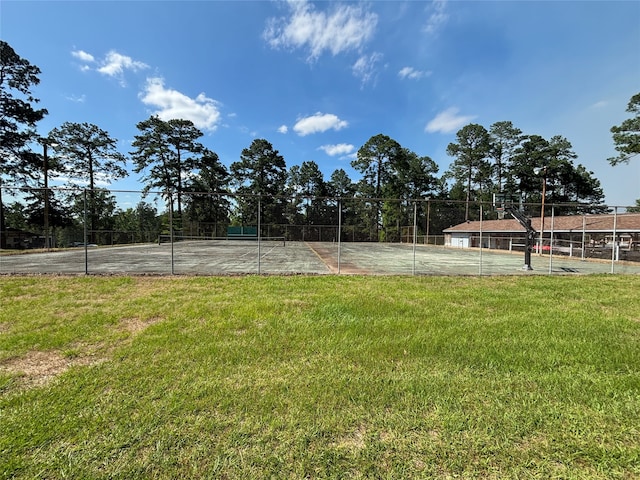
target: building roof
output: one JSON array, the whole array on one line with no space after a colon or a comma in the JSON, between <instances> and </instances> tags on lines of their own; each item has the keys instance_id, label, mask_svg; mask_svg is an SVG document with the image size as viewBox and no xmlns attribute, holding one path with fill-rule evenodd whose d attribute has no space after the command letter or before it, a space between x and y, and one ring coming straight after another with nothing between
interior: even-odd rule
<instances>
[{"instance_id":1,"label":"building roof","mask_svg":"<svg viewBox=\"0 0 640 480\"><path fill-rule=\"evenodd\" d=\"M556 233L569 233L573 232L602 233L613 232L615 222L615 230L620 233L640 233L640 213L622 213L615 215L611 214L587 215L557 216L553 218L549 216L544 216L544 231L549 233L552 229ZM443 233L477 233L481 231L485 233L524 233L525 229L514 218L506 218L502 220L468 221L446 229ZM532 226L536 231L540 231L541 221L540 217L533 217Z\"/></svg>"}]
</instances>

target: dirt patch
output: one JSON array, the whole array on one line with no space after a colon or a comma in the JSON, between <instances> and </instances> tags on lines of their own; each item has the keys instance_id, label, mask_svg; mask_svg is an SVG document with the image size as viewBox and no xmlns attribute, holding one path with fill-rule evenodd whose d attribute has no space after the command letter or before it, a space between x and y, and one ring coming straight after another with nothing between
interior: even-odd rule
<instances>
[{"instance_id":1,"label":"dirt patch","mask_svg":"<svg viewBox=\"0 0 640 480\"><path fill-rule=\"evenodd\" d=\"M150 326L161 321L162 319L158 317L154 317L149 319L131 318L127 318L121 319L118 326L119 330L128 332L132 334L137 334L141 332Z\"/></svg>"},{"instance_id":2,"label":"dirt patch","mask_svg":"<svg viewBox=\"0 0 640 480\"><path fill-rule=\"evenodd\" d=\"M57 350L45 351L31 351L24 355L6 360L0 364L0 372L18 376L17 382L20 388L30 388L43 386L74 366L84 366L95 365L109 360L114 350L129 340L116 341L113 345L76 343L70 346L74 354L66 355ZM163 320L159 318L153 318L144 320L137 318L126 318L121 320L116 328L121 331L130 333L132 337L143 331L149 326ZM0 333L2 327L0 323Z\"/></svg>"},{"instance_id":3,"label":"dirt patch","mask_svg":"<svg viewBox=\"0 0 640 480\"><path fill-rule=\"evenodd\" d=\"M364 269L350 262L341 261L338 269L338 261L333 252L331 252L329 248L311 245L310 243L306 243L309 249L314 252L323 263L329 268L332 273L338 273L338 270L344 274L370 274L372 273L369 269Z\"/></svg>"},{"instance_id":4,"label":"dirt patch","mask_svg":"<svg viewBox=\"0 0 640 480\"><path fill-rule=\"evenodd\" d=\"M352 451L359 451L365 448L366 444L365 440L366 432L366 428L363 426L359 426L357 429L347 436L340 439L336 442L334 444L335 447Z\"/></svg>"},{"instance_id":5,"label":"dirt patch","mask_svg":"<svg viewBox=\"0 0 640 480\"><path fill-rule=\"evenodd\" d=\"M56 351L32 351L23 356L11 359L0 365L0 371L4 371L11 374L18 374L20 377L20 382L22 386L27 388L40 386L44 385L73 366L88 365L98 363L103 360L99 357L91 356L79 356L67 357Z\"/></svg>"}]
</instances>

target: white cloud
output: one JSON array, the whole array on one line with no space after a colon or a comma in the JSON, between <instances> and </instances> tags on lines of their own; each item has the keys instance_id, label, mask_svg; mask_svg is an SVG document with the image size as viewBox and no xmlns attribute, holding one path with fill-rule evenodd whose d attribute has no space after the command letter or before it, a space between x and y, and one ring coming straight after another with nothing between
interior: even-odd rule
<instances>
[{"instance_id":1,"label":"white cloud","mask_svg":"<svg viewBox=\"0 0 640 480\"><path fill-rule=\"evenodd\" d=\"M449 16L446 12L447 0L434 0L430 7L431 13L423 30L429 34L436 34L441 27L447 22Z\"/></svg>"},{"instance_id":2,"label":"white cloud","mask_svg":"<svg viewBox=\"0 0 640 480\"><path fill-rule=\"evenodd\" d=\"M347 155L351 153L355 150L354 146L350 144L346 144L342 143L343 144L336 144L332 145L330 144L319 147L319 149L324 151L327 155L332 156L338 156Z\"/></svg>"},{"instance_id":3,"label":"white cloud","mask_svg":"<svg viewBox=\"0 0 640 480\"><path fill-rule=\"evenodd\" d=\"M162 120L180 119L191 120L197 128L213 131L217 128L221 115L218 108L219 103L212 99L206 97L204 93L199 94L196 98L192 98L176 90L165 88L163 78L148 78L143 92L139 95L143 103L158 108L154 113L159 116Z\"/></svg>"},{"instance_id":4,"label":"white cloud","mask_svg":"<svg viewBox=\"0 0 640 480\"><path fill-rule=\"evenodd\" d=\"M124 72L124 70L138 71L149 67L145 63L133 60L130 56L123 55L113 50L108 52L106 57L101 63L101 67L97 69L97 71L108 76L117 77L121 76Z\"/></svg>"},{"instance_id":5,"label":"white cloud","mask_svg":"<svg viewBox=\"0 0 640 480\"><path fill-rule=\"evenodd\" d=\"M82 50L71 51L72 56L82 61L83 62L90 63L95 62L95 58L90 54Z\"/></svg>"},{"instance_id":6,"label":"white cloud","mask_svg":"<svg viewBox=\"0 0 640 480\"><path fill-rule=\"evenodd\" d=\"M607 101L601 100L603 101L599 101L590 106L590 108L595 109L600 109L605 107L609 105L609 102Z\"/></svg>"},{"instance_id":7,"label":"white cloud","mask_svg":"<svg viewBox=\"0 0 640 480\"><path fill-rule=\"evenodd\" d=\"M443 133L451 133L458 130L476 117L477 116L468 116L458 115L459 109L454 107L452 107L436 115L425 127L425 132L432 133L438 132Z\"/></svg>"},{"instance_id":8,"label":"white cloud","mask_svg":"<svg viewBox=\"0 0 640 480\"><path fill-rule=\"evenodd\" d=\"M66 96L66 99L72 102L77 103L84 103L86 100L86 95L84 94L80 95L72 95Z\"/></svg>"},{"instance_id":9,"label":"white cloud","mask_svg":"<svg viewBox=\"0 0 640 480\"><path fill-rule=\"evenodd\" d=\"M376 64L382 59L383 55L374 51L374 54L361 56L352 67L353 74L360 79L363 85L371 82L375 80L377 72Z\"/></svg>"},{"instance_id":10,"label":"white cloud","mask_svg":"<svg viewBox=\"0 0 640 480\"><path fill-rule=\"evenodd\" d=\"M348 126L348 122L341 120L335 114L323 114L319 112L314 115L300 119L294 126L293 129L298 135L303 136L320 132L324 132L330 129L339 130Z\"/></svg>"},{"instance_id":11,"label":"white cloud","mask_svg":"<svg viewBox=\"0 0 640 480\"><path fill-rule=\"evenodd\" d=\"M328 51L335 55L346 51L357 50L372 38L378 21L378 16L374 13L364 10L361 6L353 5L335 5L331 12L316 11L315 6L305 1L288 1L291 12L290 16L270 19L262 36L272 48L305 48L309 50L309 60L313 61L319 57L323 52Z\"/></svg>"},{"instance_id":12,"label":"white cloud","mask_svg":"<svg viewBox=\"0 0 640 480\"><path fill-rule=\"evenodd\" d=\"M148 68L148 65L142 62L134 60L130 57L119 53L114 50L108 52L104 59L99 61L92 55L82 50L76 50L71 52L72 56L85 63L80 66L81 71L88 71L94 69L92 64L99 63L96 71L102 74L119 79L121 85L125 87L124 76L124 72L128 70L136 72L137 71Z\"/></svg>"},{"instance_id":13,"label":"white cloud","mask_svg":"<svg viewBox=\"0 0 640 480\"><path fill-rule=\"evenodd\" d=\"M430 76L431 72L420 71L415 69L412 67L404 67L398 72L398 76L404 79L419 79L425 76Z\"/></svg>"},{"instance_id":14,"label":"white cloud","mask_svg":"<svg viewBox=\"0 0 640 480\"><path fill-rule=\"evenodd\" d=\"M67 176L59 176L55 176L50 179L56 182L70 184L77 187L84 187L89 186L90 182L88 178L75 177ZM110 186L111 182L110 176L106 173L94 173L94 179L93 177L94 186L98 188L105 188Z\"/></svg>"},{"instance_id":15,"label":"white cloud","mask_svg":"<svg viewBox=\"0 0 640 480\"><path fill-rule=\"evenodd\" d=\"M288 131L288 127L285 125L281 125L277 130L279 133L286 134Z\"/></svg>"}]
</instances>

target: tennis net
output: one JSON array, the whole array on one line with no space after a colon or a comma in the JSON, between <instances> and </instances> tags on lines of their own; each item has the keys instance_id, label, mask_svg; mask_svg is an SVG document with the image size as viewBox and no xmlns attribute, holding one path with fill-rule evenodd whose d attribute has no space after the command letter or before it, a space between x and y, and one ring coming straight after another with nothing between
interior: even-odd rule
<instances>
[{"instance_id":1,"label":"tennis net","mask_svg":"<svg viewBox=\"0 0 640 480\"><path fill-rule=\"evenodd\" d=\"M198 236L172 235L160 235L158 239L158 244L164 244L171 243L173 238L174 244L202 246L200 247L211 246L221 246L221 247L258 245L258 243L265 246L284 247L286 244L286 239L282 236L267 237L247 236L230 236L224 237Z\"/></svg>"}]
</instances>

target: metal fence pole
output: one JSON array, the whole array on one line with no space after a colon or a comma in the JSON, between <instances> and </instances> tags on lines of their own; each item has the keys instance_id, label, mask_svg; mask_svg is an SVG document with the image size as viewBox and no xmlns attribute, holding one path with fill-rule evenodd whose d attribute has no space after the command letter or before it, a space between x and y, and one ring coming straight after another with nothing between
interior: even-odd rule
<instances>
[{"instance_id":1,"label":"metal fence pole","mask_svg":"<svg viewBox=\"0 0 640 480\"><path fill-rule=\"evenodd\" d=\"M551 222L550 240L549 263L549 275L553 274L552 273L553 263L553 253L554 231L554 227L555 211L555 207L552 203Z\"/></svg>"},{"instance_id":2,"label":"metal fence pole","mask_svg":"<svg viewBox=\"0 0 640 480\"><path fill-rule=\"evenodd\" d=\"M175 273L174 250L174 238L173 215L173 205L172 192L168 192L169 210L169 221L170 239L171 253L170 257L171 265L171 274L174 275Z\"/></svg>"},{"instance_id":3,"label":"metal fence pole","mask_svg":"<svg viewBox=\"0 0 640 480\"><path fill-rule=\"evenodd\" d=\"M339 275L341 272L341 241L342 219L342 203L341 199L338 199L338 233L337 238L338 242L337 263L337 270Z\"/></svg>"},{"instance_id":4,"label":"metal fence pole","mask_svg":"<svg viewBox=\"0 0 640 480\"><path fill-rule=\"evenodd\" d=\"M416 254L417 232L417 202L414 202L413 229L413 260L412 275L416 275Z\"/></svg>"},{"instance_id":5,"label":"metal fence pole","mask_svg":"<svg viewBox=\"0 0 640 480\"><path fill-rule=\"evenodd\" d=\"M429 230L430 224L430 207L431 201L429 198L427 201L427 208L426 223L425 240L425 244L428 245L429 240L429 236L430 228Z\"/></svg>"},{"instance_id":6,"label":"metal fence pole","mask_svg":"<svg viewBox=\"0 0 640 480\"><path fill-rule=\"evenodd\" d=\"M257 232L258 252L258 275L262 274L261 273L261 197L258 197L257 214Z\"/></svg>"},{"instance_id":7,"label":"metal fence pole","mask_svg":"<svg viewBox=\"0 0 640 480\"><path fill-rule=\"evenodd\" d=\"M582 251L581 260L585 261L586 249L586 243L585 245L586 237L586 215L583 215L582 232Z\"/></svg>"},{"instance_id":8,"label":"metal fence pole","mask_svg":"<svg viewBox=\"0 0 640 480\"><path fill-rule=\"evenodd\" d=\"M479 246L480 250L479 265L479 275L481 276L483 273L483 248L482 244L483 238L483 206L481 202L480 207L480 213L479 236Z\"/></svg>"},{"instance_id":9,"label":"metal fence pole","mask_svg":"<svg viewBox=\"0 0 640 480\"><path fill-rule=\"evenodd\" d=\"M88 236L87 213L87 189L83 189L83 225L84 245L85 267L85 275L89 274L88 263Z\"/></svg>"},{"instance_id":10,"label":"metal fence pole","mask_svg":"<svg viewBox=\"0 0 640 480\"><path fill-rule=\"evenodd\" d=\"M611 269L611 273L614 274L615 272L615 264L617 245L616 239L617 235L617 212L618 208L617 205L614 209L613 229L612 248Z\"/></svg>"},{"instance_id":11,"label":"metal fence pole","mask_svg":"<svg viewBox=\"0 0 640 480\"><path fill-rule=\"evenodd\" d=\"M3 247L3 229L5 228L4 209L2 198L3 187L2 186L2 180L0 175L0 251ZM1 261L1 256L0 259Z\"/></svg>"}]
</instances>

